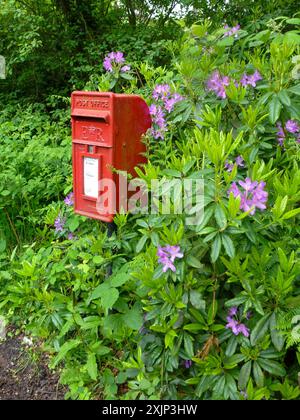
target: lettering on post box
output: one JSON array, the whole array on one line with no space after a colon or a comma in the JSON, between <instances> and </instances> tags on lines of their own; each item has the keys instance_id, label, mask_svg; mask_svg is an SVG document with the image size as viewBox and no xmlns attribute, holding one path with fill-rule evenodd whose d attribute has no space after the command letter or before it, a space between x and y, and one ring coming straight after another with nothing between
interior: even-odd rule
<instances>
[{"instance_id":1,"label":"lettering on post box","mask_svg":"<svg viewBox=\"0 0 300 420\"><path fill-rule=\"evenodd\" d=\"M98 109L103 110L101 109L105 110L109 109L109 101L107 100L95 100L87 98L81 98L76 101L75 106L79 108Z\"/></svg>"},{"instance_id":2,"label":"lettering on post box","mask_svg":"<svg viewBox=\"0 0 300 420\"><path fill-rule=\"evenodd\" d=\"M81 126L82 130L82 139L86 140L99 141L105 141L103 137L103 129L93 126Z\"/></svg>"},{"instance_id":3,"label":"lettering on post box","mask_svg":"<svg viewBox=\"0 0 300 420\"><path fill-rule=\"evenodd\" d=\"M98 192L99 172L99 159L94 158L84 157L84 195L95 198L98 198Z\"/></svg>"}]
</instances>

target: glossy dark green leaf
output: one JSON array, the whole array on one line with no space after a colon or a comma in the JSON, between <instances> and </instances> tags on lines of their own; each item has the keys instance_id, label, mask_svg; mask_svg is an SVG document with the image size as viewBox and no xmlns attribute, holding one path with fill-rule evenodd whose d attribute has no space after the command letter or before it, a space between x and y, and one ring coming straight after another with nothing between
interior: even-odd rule
<instances>
[{"instance_id":1,"label":"glossy dark green leaf","mask_svg":"<svg viewBox=\"0 0 300 420\"><path fill-rule=\"evenodd\" d=\"M248 381L249 381L251 371L252 363L253 362L249 361L248 362L244 364L240 371L239 375L238 382L239 389L244 390L246 389Z\"/></svg>"}]
</instances>

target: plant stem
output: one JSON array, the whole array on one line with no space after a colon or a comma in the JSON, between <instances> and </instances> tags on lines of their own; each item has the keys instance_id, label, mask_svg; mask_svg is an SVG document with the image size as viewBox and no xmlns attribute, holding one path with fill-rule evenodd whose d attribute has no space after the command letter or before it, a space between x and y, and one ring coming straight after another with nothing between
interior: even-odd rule
<instances>
[{"instance_id":1,"label":"plant stem","mask_svg":"<svg viewBox=\"0 0 300 420\"><path fill-rule=\"evenodd\" d=\"M15 237L18 244L19 245L21 244L20 239L13 223L5 207L3 209L6 216L8 220L11 227L12 232L13 232Z\"/></svg>"}]
</instances>

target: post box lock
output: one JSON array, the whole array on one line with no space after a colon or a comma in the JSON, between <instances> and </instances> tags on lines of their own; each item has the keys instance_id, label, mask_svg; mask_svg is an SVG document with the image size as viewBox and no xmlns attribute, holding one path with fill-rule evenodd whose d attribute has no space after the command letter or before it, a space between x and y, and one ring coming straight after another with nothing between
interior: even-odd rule
<instances>
[{"instance_id":1,"label":"post box lock","mask_svg":"<svg viewBox=\"0 0 300 420\"><path fill-rule=\"evenodd\" d=\"M77 91L72 94L71 106L72 128L73 181L74 185L74 205L76 213L89 217L108 222L113 221L114 213L101 210L101 206L98 205L100 196L103 192L102 180L108 181L105 193L116 196L115 208L116 212L120 211L118 197L119 181L116 171L111 169L114 168L119 171L125 171L134 176L134 167L146 161L144 156L145 146L141 140L142 136L151 126L151 120L147 104L139 96L135 95L93 92L83 92Z\"/></svg>"}]
</instances>

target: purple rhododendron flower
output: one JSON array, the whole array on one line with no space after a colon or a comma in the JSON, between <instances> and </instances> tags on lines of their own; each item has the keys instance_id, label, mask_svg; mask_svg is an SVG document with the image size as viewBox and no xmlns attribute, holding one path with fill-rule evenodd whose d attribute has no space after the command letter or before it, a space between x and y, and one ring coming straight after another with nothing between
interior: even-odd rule
<instances>
[{"instance_id":1,"label":"purple rhododendron flower","mask_svg":"<svg viewBox=\"0 0 300 420\"><path fill-rule=\"evenodd\" d=\"M256 87L256 83L260 80L262 80L262 77L258 70L254 70L256 71L251 75L246 75L248 74L244 73L240 81L241 85L245 87L249 85L253 87Z\"/></svg>"},{"instance_id":2,"label":"purple rhododendron flower","mask_svg":"<svg viewBox=\"0 0 300 420\"><path fill-rule=\"evenodd\" d=\"M175 104L178 102L183 100L183 97L179 94L178 93L174 93L173 95L168 98L167 97L164 101L164 106L168 113L172 112L173 109Z\"/></svg>"},{"instance_id":3,"label":"purple rhododendron flower","mask_svg":"<svg viewBox=\"0 0 300 420\"><path fill-rule=\"evenodd\" d=\"M55 231L56 233L63 232L65 223L66 223L66 218L62 217L60 213L59 215L56 219L54 223Z\"/></svg>"},{"instance_id":4,"label":"purple rhododendron flower","mask_svg":"<svg viewBox=\"0 0 300 420\"><path fill-rule=\"evenodd\" d=\"M223 37L231 36L233 35L237 36L237 32L239 31L240 27L240 25L238 24L235 26L231 28L226 24L224 27L224 29L228 30L224 33Z\"/></svg>"},{"instance_id":5,"label":"purple rhododendron flower","mask_svg":"<svg viewBox=\"0 0 300 420\"><path fill-rule=\"evenodd\" d=\"M185 368L188 369L192 366L192 361L190 360L185 360L184 363Z\"/></svg>"},{"instance_id":6,"label":"purple rhododendron flower","mask_svg":"<svg viewBox=\"0 0 300 420\"><path fill-rule=\"evenodd\" d=\"M242 334L246 337L249 337L250 333L249 328L244 324L242 323L237 319L233 317L236 317L238 312L238 308L237 307L233 307L229 309L227 318L226 319L227 321L226 328L232 330L233 334L237 335Z\"/></svg>"},{"instance_id":7,"label":"purple rhododendron flower","mask_svg":"<svg viewBox=\"0 0 300 420\"><path fill-rule=\"evenodd\" d=\"M277 135L277 140L280 146L283 146L284 142L286 136L282 126L280 122L278 122L277 125L277 130L278 128Z\"/></svg>"},{"instance_id":8,"label":"purple rhododendron flower","mask_svg":"<svg viewBox=\"0 0 300 420\"><path fill-rule=\"evenodd\" d=\"M242 167L246 166L244 165L244 161L243 157L239 155L239 156L236 157L235 161L237 165L237 166Z\"/></svg>"},{"instance_id":9,"label":"purple rhododendron flower","mask_svg":"<svg viewBox=\"0 0 300 420\"><path fill-rule=\"evenodd\" d=\"M229 196L230 192L232 192L235 198L239 196L240 195L240 191L236 183L234 182L233 182L230 189L228 190L228 194Z\"/></svg>"},{"instance_id":10,"label":"purple rhododendron flower","mask_svg":"<svg viewBox=\"0 0 300 420\"><path fill-rule=\"evenodd\" d=\"M104 60L103 65L106 71L110 72L114 71L113 70L112 64L109 58L107 56Z\"/></svg>"},{"instance_id":11,"label":"purple rhododendron flower","mask_svg":"<svg viewBox=\"0 0 300 420\"><path fill-rule=\"evenodd\" d=\"M235 305L234 307L231 307L228 312L228 315L231 317L236 315L238 311L238 309Z\"/></svg>"},{"instance_id":12,"label":"purple rhododendron flower","mask_svg":"<svg viewBox=\"0 0 300 420\"><path fill-rule=\"evenodd\" d=\"M73 206L74 204L74 193L72 192L68 194L64 200L64 203L68 206Z\"/></svg>"},{"instance_id":13,"label":"purple rhododendron flower","mask_svg":"<svg viewBox=\"0 0 300 420\"><path fill-rule=\"evenodd\" d=\"M75 239L75 235L74 237L73 233L69 232L71 233L68 233L67 238L68 240L72 240Z\"/></svg>"},{"instance_id":14,"label":"purple rhododendron flower","mask_svg":"<svg viewBox=\"0 0 300 420\"><path fill-rule=\"evenodd\" d=\"M130 71L131 67L128 65L123 65L125 66L121 67L121 72L124 72L122 73Z\"/></svg>"},{"instance_id":15,"label":"purple rhododendron flower","mask_svg":"<svg viewBox=\"0 0 300 420\"><path fill-rule=\"evenodd\" d=\"M164 138L164 134L167 130L167 126L164 112L161 106L159 105L153 104L149 106L149 111L152 118L152 123L156 126L151 128L151 133L155 139L161 138L162 139Z\"/></svg>"},{"instance_id":16,"label":"purple rhododendron flower","mask_svg":"<svg viewBox=\"0 0 300 420\"><path fill-rule=\"evenodd\" d=\"M170 113L173 109L176 102L174 98L171 97L171 98L165 100L165 109Z\"/></svg>"},{"instance_id":17,"label":"purple rhododendron flower","mask_svg":"<svg viewBox=\"0 0 300 420\"><path fill-rule=\"evenodd\" d=\"M125 61L124 55L122 52L118 51L116 52L112 52L107 55L104 59L103 64L104 69L109 72L113 72L114 66L115 65L123 64ZM123 69L129 67L130 70L130 67L128 66L123 66ZM124 70L123 71L121 67L121 71L126 72L124 71L128 71L128 69Z\"/></svg>"},{"instance_id":18,"label":"purple rhododendron flower","mask_svg":"<svg viewBox=\"0 0 300 420\"><path fill-rule=\"evenodd\" d=\"M225 86L227 86L231 83L229 77L225 76L221 76L218 70L215 70L207 82L207 89L216 93L217 96L223 99L227 98L226 97Z\"/></svg>"},{"instance_id":19,"label":"purple rhododendron flower","mask_svg":"<svg viewBox=\"0 0 300 420\"><path fill-rule=\"evenodd\" d=\"M292 133L294 134L299 132L299 125L297 121L293 120L288 120L285 125L285 129L290 133Z\"/></svg>"},{"instance_id":20,"label":"purple rhododendron flower","mask_svg":"<svg viewBox=\"0 0 300 420\"><path fill-rule=\"evenodd\" d=\"M246 319L249 320L252 316L252 312L251 311L247 311L246 315Z\"/></svg>"},{"instance_id":21,"label":"purple rhododendron flower","mask_svg":"<svg viewBox=\"0 0 300 420\"><path fill-rule=\"evenodd\" d=\"M227 171L228 172L232 172L232 171L234 167L234 165L228 161L226 161L224 166Z\"/></svg>"},{"instance_id":22,"label":"purple rhododendron flower","mask_svg":"<svg viewBox=\"0 0 300 420\"><path fill-rule=\"evenodd\" d=\"M181 95L177 93L171 94L171 87L167 84L161 84L155 86L154 90L152 95L155 100L160 102L157 104L150 104L149 110L152 120L154 127L151 128L151 132L152 136L156 139L164 139L164 134L167 130L167 123L165 117L165 110L169 113L173 110L175 104L184 99Z\"/></svg>"},{"instance_id":23,"label":"purple rhododendron flower","mask_svg":"<svg viewBox=\"0 0 300 420\"><path fill-rule=\"evenodd\" d=\"M163 266L163 272L165 272L169 269L171 269L171 271L176 272L176 268L174 264L173 264L176 258L183 258L183 254L180 250L180 246L174 246L168 245L164 247L159 247L157 253L158 258L158 262L162 264Z\"/></svg>"},{"instance_id":24,"label":"purple rhododendron flower","mask_svg":"<svg viewBox=\"0 0 300 420\"><path fill-rule=\"evenodd\" d=\"M237 156L235 160L236 165L240 167L244 167L244 160L242 156ZM230 163L227 159L224 166L227 171L228 172L232 172L232 171L234 167L234 165L231 161Z\"/></svg>"},{"instance_id":25,"label":"purple rhododendron flower","mask_svg":"<svg viewBox=\"0 0 300 420\"><path fill-rule=\"evenodd\" d=\"M183 254L184 253L180 252L180 246L173 246L167 245L164 249L167 254L169 254L170 258L171 261L174 262L176 258L183 258Z\"/></svg>"},{"instance_id":26,"label":"purple rhododendron flower","mask_svg":"<svg viewBox=\"0 0 300 420\"><path fill-rule=\"evenodd\" d=\"M167 84L162 84L160 85L156 85L153 91L153 93L152 95L155 100L160 100L160 99L164 100L166 98L170 95L171 89L169 85Z\"/></svg>"},{"instance_id":27,"label":"purple rhododendron flower","mask_svg":"<svg viewBox=\"0 0 300 420\"><path fill-rule=\"evenodd\" d=\"M247 177L245 180L246 181L239 181L239 185L243 187L245 190L246 191L252 192L256 187L258 185L257 181L253 181L253 183L250 178Z\"/></svg>"},{"instance_id":28,"label":"purple rhododendron flower","mask_svg":"<svg viewBox=\"0 0 300 420\"><path fill-rule=\"evenodd\" d=\"M265 182L261 182L253 181L249 178L246 178L245 181L239 181L239 185L245 190L242 193L236 183L232 183L231 187L228 191L228 194L233 193L234 197L241 196L240 209L246 211L252 210L250 212L251 215L255 214L256 208L262 210L266 209L266 204L268 197L268 193L264 189L266 185Z\"/></svg>"},{"instance_id":29,"label":"purple rhododendron flower","mask_svg":"<svg viewBox=\"0 0 300 420\"><path fill-rule=\"evenodd\" d=\"M120 64L125 62L124 54L122 52L118 51L119 52L114 53L114 61L118 64Z\"/></svg>"}]
</instances>

